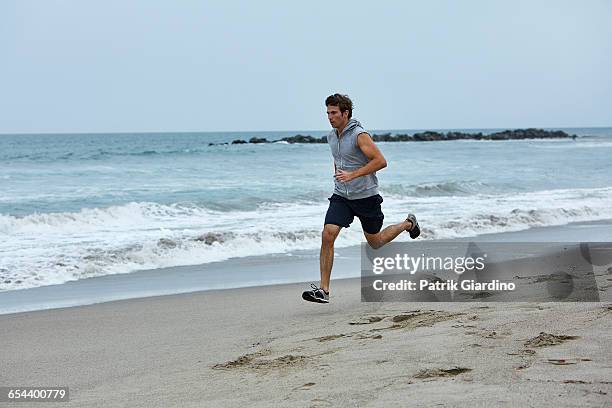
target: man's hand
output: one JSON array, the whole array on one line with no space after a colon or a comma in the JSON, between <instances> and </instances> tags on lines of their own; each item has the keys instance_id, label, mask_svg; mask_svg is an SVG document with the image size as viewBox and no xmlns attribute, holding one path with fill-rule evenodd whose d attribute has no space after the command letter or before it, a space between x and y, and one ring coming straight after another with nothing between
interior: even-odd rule
<instances>
[{"instance_id":1,"label":"man's hand","mask_svg":"<svg viewBox=\"0 0 612 408\"><path fill-rule=\"evenodd\" d=\"M335 176L335 177L338 181L343 182L343 183L348 182L356 178L355 172L346 171L342 170L337 170Z\"/></svg>"}]
</instances>

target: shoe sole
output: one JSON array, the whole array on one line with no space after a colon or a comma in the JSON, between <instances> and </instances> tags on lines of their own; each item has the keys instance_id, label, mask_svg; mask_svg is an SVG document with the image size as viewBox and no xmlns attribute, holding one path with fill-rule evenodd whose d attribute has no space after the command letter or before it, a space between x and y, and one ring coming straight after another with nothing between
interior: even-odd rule
<instances>
[{"instance_id":1,"label":"shoe sole","mask_svg":"<svg viewBox=\"0 0 612 408\"><path fill-rule=\"evenodd\" d=\"M411 239L415 239L419 237L420 235L420 227L418 223L418 221L416 225L416 230L414 236L413 235L413 230L409 231L409 232Z\"/></svg>"},{"instance_id":2,"label":"shoe sole","mask_svg":"<svg viewBox=\"0 0 612 408\"><path fill-rule=\"evenodd\" d=\"M414 221L411 221L413 220L407 218L407 220L409 220L414 223L415 221L417 225L413 225L412 229L411 230L407 230L405 231L409 233L411 239L415 239L419 237L421 232L419 224L414 215ZM414 236L413 234L414 232Z\"/></svg>"}]
</instances>

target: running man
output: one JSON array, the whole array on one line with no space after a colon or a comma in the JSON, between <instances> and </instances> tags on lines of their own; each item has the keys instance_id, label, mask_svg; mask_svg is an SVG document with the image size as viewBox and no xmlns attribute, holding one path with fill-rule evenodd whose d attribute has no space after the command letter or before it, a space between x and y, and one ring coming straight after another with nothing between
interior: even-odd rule
<instances>
[{"instance_id":1,"label":"running man","mask_svg":"<svg viewBox=\"0 0 612 408\"><path fill-rule=\"evenodd\" d=\"M415 240L420 234L420 228L415 215L409 214L405 221L387 227L381 231L384 217L381 208L382 198L379 194L376 172L388 166L386 160L369 135L357 120L352 118L353 104L347 95L335 94L326 98L327 115L333 129L327 137L334 161L335 175L335 186L333 195L329 199L330 203L325 219L320 254L320 286L311 283L312 290L304 291L301 298L309 302L328 303L330 279L334 257L334 243L342 227L348 228L356 215L360 220L365 237L370 246L377 249L392 241L401 233L405 231Z\"/></svg>"}]
</instances>

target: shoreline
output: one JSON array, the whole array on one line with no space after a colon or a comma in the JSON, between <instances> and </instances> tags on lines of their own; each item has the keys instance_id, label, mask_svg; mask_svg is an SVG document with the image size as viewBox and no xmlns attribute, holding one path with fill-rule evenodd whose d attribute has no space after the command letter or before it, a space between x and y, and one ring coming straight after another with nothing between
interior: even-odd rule
<instances>
[{"instance_id":1,"label":"shoreline","mask_svg":"<svg viewBox=\"0 0 612 408\"><path fill-rule=\"evenodd\" d=\"M62 284L4 292L0 293L0 315L73 307L132 299L231 289L318 281L318 251L310 250L291 253L239 258L235 258L221 262L138 271L126 274L109 275L67 282ZM481 235L476 237L460 238L452 241L511 242L565 242L612 241L612 220L594 221L573 223L562 226L540 227L520 231ZM336 248L336 257L332 280L360 277L360 246Z\"/></svg>"}]
</instances>

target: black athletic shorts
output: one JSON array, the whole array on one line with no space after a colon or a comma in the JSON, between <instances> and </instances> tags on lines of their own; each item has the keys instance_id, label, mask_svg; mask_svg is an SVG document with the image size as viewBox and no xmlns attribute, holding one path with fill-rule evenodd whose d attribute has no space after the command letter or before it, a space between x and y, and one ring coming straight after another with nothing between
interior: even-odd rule
<instances>
[{"instance_id":1,"label":"black athletic shorts","mask_svg":"<svg viewBox=\"0 0 612 408\"><path fill-rule=\"evenodd\" d=\"M373 196L361 199L349 200L334 193L329 199L330 203L325 219L325 224L332 224L348 228L356 215L360 220L361 224L364 231L371 234L378 233L381 229L383 224L384 216L381 209L381 205L383 198L378 194Z\"/></svg>"}]
</instances>

